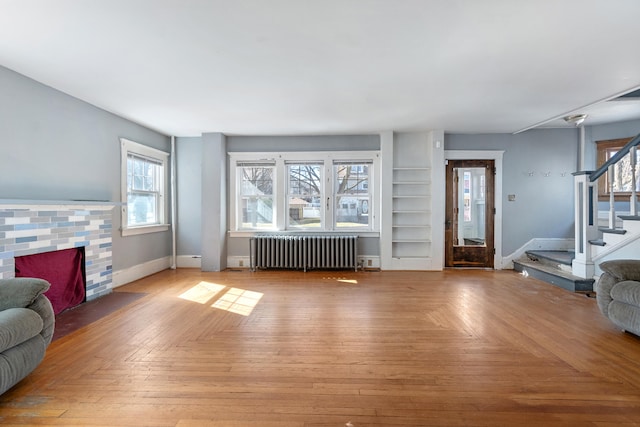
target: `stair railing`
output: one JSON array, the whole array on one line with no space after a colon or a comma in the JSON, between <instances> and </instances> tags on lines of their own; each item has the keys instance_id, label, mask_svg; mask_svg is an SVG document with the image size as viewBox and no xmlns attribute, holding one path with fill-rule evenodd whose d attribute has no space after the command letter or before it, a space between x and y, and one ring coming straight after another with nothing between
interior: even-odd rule
<instances>
[{"instance_id":1,"label":"stair railing","mask_svg":"<svg viewBox=\"0 0 640 427\"><path fill-rule=\"evenodd\" d=\"M599 168L590 174L590 179L592 182L596 180L606 172L609 174L609 188L610 200L609 228L615 228L614 192L613 185L614 167L619 162L628 154L630 155L631 176L632 180L630 199L630 215L637 215L637 191L638 181L636 168L637 158L637 148L640 143L640 133L613 156Z\"/></svg>"},{"instance_id":2,"label":"stair railing","mask_svg":"<svg viewBox=\"0 0 640 427\"><path fill-rule=\"evenodd\" d=\"M609 177L613 177L615 165L623 159L626 155L630 153L632 182L632 189L630 199L630 215L637 215L637 190L638 180L636 172L637 147L640 143L640 134L638 134L598 169L592 172L587 171L574 173L575 215L575 256L572 266L572 273L577 276L585 278L592 278L595 272L590 241L596 239L598 235L597 216L598 211L597 206L597 179L605 173L609 172ZM615 204L613 179L609 179L609 228L615 228Z\"/></svg>"}]
</instances>

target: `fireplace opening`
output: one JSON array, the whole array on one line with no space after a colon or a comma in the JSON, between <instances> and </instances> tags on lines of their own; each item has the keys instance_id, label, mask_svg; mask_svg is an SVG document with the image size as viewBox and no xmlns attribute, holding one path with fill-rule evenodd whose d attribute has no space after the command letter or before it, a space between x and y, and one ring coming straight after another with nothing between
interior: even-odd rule
<instances>
[{"instance_id":1,"label":"fireplace opening","mask_svg":"<svg viewBox=\"0 0 640 427\"><path fill-rule=\"evenodd\" d=\"M51 302L56 315L65 310L76 306L86 301L86 285L85 254L84 247L74 248L15 257L15 276L40 278L48 281L52 285L45 295Z\"/></svg>"}]
</instances>

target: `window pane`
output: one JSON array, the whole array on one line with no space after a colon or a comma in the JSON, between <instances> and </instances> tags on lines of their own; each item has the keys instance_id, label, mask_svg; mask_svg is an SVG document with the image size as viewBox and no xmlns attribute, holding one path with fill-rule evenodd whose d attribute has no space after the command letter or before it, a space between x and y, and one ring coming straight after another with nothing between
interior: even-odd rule
<instances>
[{"instance_id":1,"label":"window pane","mask_svg":"<svg viewBox=\"0 0 640 427\"><path fill-rule=\"evenodd\" d=\"M616 164L614 166L614 176L613 183L614 191L619 192L632 192L633 182L631 171L631 155L627 154ZM636 175L640 170L640 162L636 158ZM636 183L636 190L640 190L637 181ZM611 155L615 155L614 151Z\"/></svg>"},{"instance_id":2,"label":"window pane","mask_svg":"<svg viewBox=\"0 0 640 427\"><path fill-rule=\"evenodd\" d=\"M266 197L242 197L241 202L242 215L241 222L241 227L246 228L269 229L273 228L274 221L273 212L273 199Z\"/></svg>"},{"instance_id":3,"label":"window pane","mask_svg":"<svg viewBox=\"0 0 640 427\"><path fill-rule=\"evenodd\" d=\"M241 181L240 186L241 197L240 200L240 228L249 229L273 229L275 225L275 220L273 206L273 179L275 167L271 166L248 166L239 168Z\"/></svg>"},{"instance_id":4,"label":"window pane","mask_svg":"<svg viewBox=\"0 0 640 427\"><path fill-rule=\"evenodd\" d=\"M273 195L273 179L274 167L244 167L240 169L242 174L241 194L246 196L251 195L257 196L262 195Z\"/></svg>"},{"instance_id":5,"label":"window pane","mask_svg":"<svg viewBox=\"0 0 640 427\"><path fill-rule=\"evenodd\" d=\"M288 212L288 223L290 227L295 228L311 227L312 228L320 228L322 224L321 195L322 187L322 164L287 164L288 182L288 196L287 200Z\"/></svg>"},{"instance_id":6,"label":"window pane","mask_svg":"<svg viewBox=\"0 0 640 427\"><path fill-rule=\"evenodd\" d=\"M336 178L335 182L336 186L335 194L368 194L368 178L368 164L356 165L349 164L351 165L336 165L335 168Z\"/></svg>"},{"instance_id":7,"label":"window pane","mask_svg":"<svg viewBox=\"0 0 640 427\"><path fill-rule=\"evenodd\" d=\"M158 224L157 205L158 207L158 195L154 193L130 193L128 197L128 226L136 226L154 224Z\"/></svg>"},{"instance_id":8,"label":"window pane","mask_svg":"<svg viewBox=\"0 0 640 427\"><path fill-rule=\"evenodd\" d=\"M335 180L335 228L368 228L370 223L369 208L370 204L369 183L369 165L365 163L363 164L346 164L334 166Z\"/></svg>"},{"instance_id":9,"label":"window pane","mask_svg":"<svg viewBox=\"0 0 640 427\"><path fill-rule=\"evenodd\" d=\"M608 178L613 180L613 192L632 192L633 181L631 171L631 155L627 153L619 162L614 165L614 169L613 176ZM636 190L640 192L640 174L637 172L640 171L640 158L636 157ZM615 155L619 151L616 149L609 149L606 153L608 160ZM604 191L608 193L610 189L607 187Z\"/></svg>"}]
</instances>

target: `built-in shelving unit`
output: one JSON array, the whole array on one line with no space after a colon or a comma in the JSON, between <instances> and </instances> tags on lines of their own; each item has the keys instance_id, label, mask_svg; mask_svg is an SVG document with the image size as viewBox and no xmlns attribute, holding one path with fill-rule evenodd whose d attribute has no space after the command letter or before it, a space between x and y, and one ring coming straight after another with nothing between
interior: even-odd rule
<instances>
[{"instance_id":1,"label":"built-in shelving unit","mask_svg":"<svg viewBox=\"0 0 640 427\"><path fill-rule=\"evenodd\" d=\"M429 167L418 167L394 166L393 172L392 241L392 258L397 259L419 260L430 256L431 246L431 225L430 216L431 198L430 183L431 171Z\"/></svg>"},{"instance_id":2,"label":"built-in shelving unit","mask_svg":"<svg viewBox=\"0 0 640 427\"><path fill-rule=\"evenodd\" d=\"M441 270L443 263L444 231L444 179L444 152L443 145L444 131L430 131L422 133L396 133L386 132L381 134L382 174L382 217L380 247L382 268L390 270Z\"/></svg>"}]
</instances>

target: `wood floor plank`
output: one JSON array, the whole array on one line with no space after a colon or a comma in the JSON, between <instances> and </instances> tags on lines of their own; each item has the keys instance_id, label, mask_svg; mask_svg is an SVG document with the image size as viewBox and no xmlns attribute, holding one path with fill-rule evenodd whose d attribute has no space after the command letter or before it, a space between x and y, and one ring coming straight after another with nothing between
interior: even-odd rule
<instances>
[{"instance_id":1,"label":"wood floor plank","mask_svg":"<svg viewBox=\"0 0 640 427\"><path fill-rule=\"evenodd\" d=\"M640 419L640 338L620 332L599 313L594 300L509 271L451 270L440 272L347 272L227 271L209 274L193 269L168 270L118 288L115 292L138 292L147 294L109 315L52 343L42 364L29 377L0 397L0 422L4 425L187 426L191 425L285 427L343 426L349 421L355 426L583 426L636 425Z\"/></svg>"}]
</instances>

